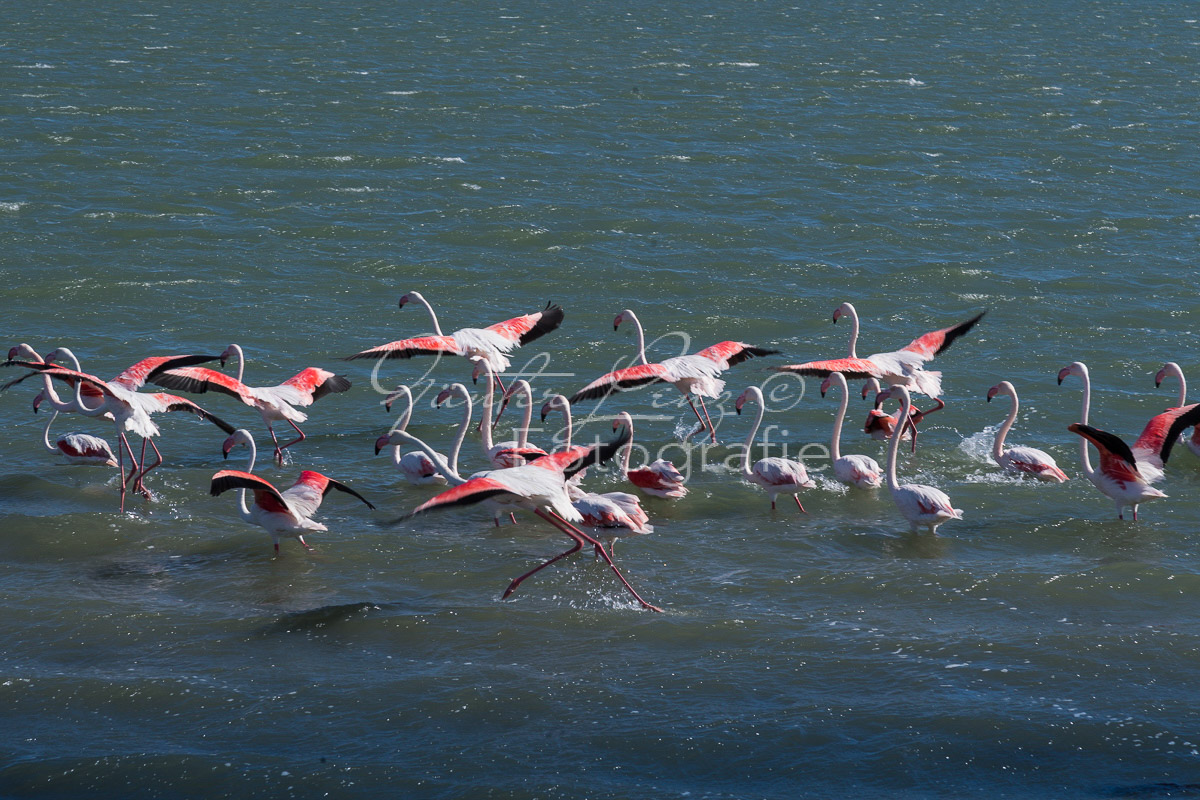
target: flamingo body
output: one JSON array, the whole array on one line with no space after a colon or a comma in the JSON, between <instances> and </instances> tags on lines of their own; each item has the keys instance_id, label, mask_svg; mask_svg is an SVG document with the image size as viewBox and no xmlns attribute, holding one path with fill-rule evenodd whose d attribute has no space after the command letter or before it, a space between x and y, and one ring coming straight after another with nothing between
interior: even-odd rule
<instances>
[{"instance_id":1,"label":"flamingo body","mask_svg":"<svg viewBox=\"0 0 1200 800\"><path fill-rule=\"evenodd\" d=\"M948 495L935 487L918 484L899 484L896 467L900 438L893 436L889 448L887 468L887 480L890 494L898 511L909 523L913 532L919 527L927 528L934 535L940 525L950 520L963 518L963 510L954 508ZM907 421L911 412L911 401L907 387L894 385L889 391L899 397L901 409L898 425L903 426Z\"/></svg>"},{"instance_id":2,"label":"flamingo body","mask_svg":"<svg viewBox=\"0 0 1200 800\"><path fill-rule=\"evenodd\" d=\"M766 457L749 465L750 449L762 421L765 411L762 393L758 387L752 386L745 390L735 403L735 408L739 415L746 400L753 399L757 403L758 409L755 421L744 443L742 459L742 475L745 480L763 487L770 497L772 510L776 508L776 497L780 494L791 494L803 513L804 509L797 495L800 490L814 488L815 482L808 475L803 464L794 460L778 457Z\"/></svg>"},{"instance_id":3,"label":"flamingo body","mask_svg":"<svg viewBox=\"0 0 1200 800\"><path fill-rule=\"evenodd\" d=\"M989 403L995 396L1008 395L1013 399L1008 416L997 433L993 445L992 455L995 462L1005 470L1020 474L1027 474L1047 482L1065 482L1069 478L1057 464L1054 458L1040 449L1024 446L1016 446L1007 449L1003 448L1005 437L1015 422L1019 406L1019 400L1013 385L1007 381L1003 381L989 389L986 397Z\"/></svg>"},{"instance_id":4,"label":"flamingo body","mask_svg":"<svg viewBox=\"0 0 1200 800\"><path fill-rule=\"evenodd\" d=\"M1090 469L1090 463L1084 462L1085 475L1101 492L1114 500L1119 518L1123 518L1123 510L1126 505L1132 508L1133 520L1137 521L1138 505L1151 500L1167 497L1165 493L1151 486L1144 477L1129 446L1115 435L1082 423L1072 423L1067 429L1083 437L1085 447L1087 442L1091 442L1100 451L1100 463L1097 469Z\"/></svg>"}]
</instances>

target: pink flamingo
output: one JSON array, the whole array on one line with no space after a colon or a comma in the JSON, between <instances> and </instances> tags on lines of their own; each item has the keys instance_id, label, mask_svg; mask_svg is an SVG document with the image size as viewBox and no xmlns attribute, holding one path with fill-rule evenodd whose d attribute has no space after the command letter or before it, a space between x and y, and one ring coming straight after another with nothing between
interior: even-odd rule
<instances>
[{"instance_id":1,"label":"pink flamingo","mask_svg":"<svg viewBox=\"0 0 1200 800\"><path fill-rule=\"evenodd\" d=\"M890 442L887 463L887 480L890 493L898 510L909 522L912 530L916 531L919 526L927 528L931 534L936 534L937 527L950 519L963 519L963 510L953 508L951 501L946 493L932 486L916 484L899 484L897 477L897 460L900 438L893 436ZM901 407L899 424L903 427L911 412L911 399L907 388L903 386L894 386L889 390L890 396L898 397Z\"/></svg>"},{"instance_id":2,"label":"pink flamingo","mask_svg":"<svg viewBox=\"0 0 1200 800\"><path fill-rule=\"evenodd\" d=\"M108 442L103 438L83 433L72 433L60 434L52 444L50 438L50 428L60 412L55 410L44 428L43 441L45 448L50 452L62 455L68 463L77 465L118 467L119 463Z\"/></svg>"},{"instance_id":3,"label":"pink flamingo","mask_svg":"<svg viewBox=\"0 0 1200 800\"><path fill-rule=\"evenodd\" d=\"M835 386L840 390L841 398L832 433L831 448L834 476L842 483L864 489L871 489L881 487L883 470L875 460L865 455L850 455L842 456L840 452L840 438L844 419L848 406L848 387L844 376L838 372L834 372L822 382L820 390L823 397L831 386Z\"/></svg>"},{"instance_id":4,"label":"pink flamingo","mask_svg":"<svg viewBox=\"0 0 1200 800\"><path fill-rule=\"evenodd\" d=\"M629 433L629 443L625 450L621 466L621 473L636 487L647 494L663 498L680 498L689 494L685 484L685 476L668 460L658 459L645 466L630 470L630 462L633 446L632 442L633 426L632 418L627 412L621 411L613 423L614 432L623 425Z\"/></svg>"},{"instance_id":5,"label":"pink flamingo","mask_svg":"<svg viewBox=\"0 0 1200 800\"><path fill-rule=\"evenodd\" d=\"M282 536L295 537L308 552L313 550L304 540L303 535L315 531L328 531L327 526L312 519L327 493L334 488L360 499L370 510L376 508L357 492L348 486L318 472L305 470L291 487L281 492L267 481L252 474L256 457L256 447L252 436L244 429L237 429L223 443L223 453L226 458L234 447L244 444L249 450L249 462L246 471L230 470L219 471L212 476L210 494L215 497L230 489L239 489L238 510L242 520L263 527L272 538L275 554L279 554L279 541ZM254 505L247 505L246 489L254 492Z\"/></svg>"},{"instance_id":6,"label":"pink flamingo","mask_svg":"<svg viewBox=\"0 0 1200 800\"><path fill-rule=\"evenodd\" d=\"M446 478L438 472L434 464L425 453L417 450L401 454L402 440L391 432L376 439L374 454L378 455L384 448L392 447L392 462L409 483L415 485L446 484ZM407 399L407 406L394 430L405 431L412 415L414 401L408 385L401 384L388 396L385 406L389 411L392 402L401 395ZM457 462L457 451L453 456ZM445 457L437 454L444 461Z\"/></svg>"},{"instance_id":7,"label":"pink flamingo","mask_svg":"<svg viewBox=\"0 0 1200 800\"><path fill-rule=\"evenodd\" d=\"M861 359L854 355L858 331L858 317L852 305L844 303L835 312L834 322L842 315L851 315L853 328L850 349L851 354L848 358L809 362L772 368L774 370L803 375L826 377L833 372L841 372L848 378L863 378L874 377L890 385L903 385L913 390L937 399L941 394L941 372L925 371L923 364L946 350L958 338L974 327L986 312L982 312L971 319L957 325L924 334L899 350L874 354Z\"/></svg>"},{"instance_id":8,"label":"pink flamingo","mask_svg":"<svg viewBox=\"0 0 1200 800\"><path fill-rule=\"evenodd\" d=\"M400 298L400 308L412 301L420 302L428 310L436 335L399 340L382 345L348 356L347 360L370 358L375 359L410 358L416 355L456 355L483 362L496 374L504 372L511 365L507 355L516 348L525 345L558 328L564 318L562 306L550 303L541 311L507 320L484 328L464 328L447 335L443 334L432 307L419 292L412 291Z\"/></svg>"},{"instance_id":9,"label":"pink flamingo","mask_svg":"<svg viewBox=\"0 0 1200 800\"><path fill-rule=\"evenodd\" d=\"M1007 381L1002 381L989 389L986 396L988 403L996 396L1006 395L1011 397L1012 401L1008 416L997 433L993 444L992 455L995 462L1007 471L1031 475L1043 481L1062 483L1068 480L1068 476L1058 466L1054 458L1042 450L1030 447L1020 446L1004 449L1004 439L1014 424L1018 413L1019 400L1013 385Z\"/></svg>"},{"instance_id":10,"label":"pink flamingo","mask_svg":"<svg viewBox=\"0 0 1200 800\"><path fill-rule=\"evenodd\" d=\"M149 499L153 496L143 485L144 476L162 463L162 455L151 439L161 432L151 418L152 413L176 411L187 411L218 426L227 433L234 432L232 426L186 399L162 393L146 394L133 391L118 383L108 383L87 373L48 364L34 365L36 370L1 387L1 391L34 375L42 375L45 381L45 393L56 411L75 411L93 417L109 415L114 419L118 440L118 465L122 471L120 511L123 512L127 484L132 482L135 490L139 490ZM62 403L57 400L50 382L51 377L74 385L74 402ZM101 405L94 407L86 405L81 396L83 385L88 385L101 392ZM139 463L126 437L126 432L135 433L143 438L142 458ZM156 455L156 461L148 467L144 466L145 450L147 442ZM122 459L127 451L131 461L130 474L126 477Z\"/></svg>"},{"instance_id":11,"label":"pink flamingo","mask_svg":"<svg viewBox=\"0 0 1200 800\"><path fill-rule=\"evenodd\" d=\"M282 466L284 449L305 440L306 436L296 423L307 421L307 415L295 408L308 406L330 393L339 393L348 390L352 384L346 378L318 368L308 367L279 385L268 387L251 387L242 382L245 363L242 347L232 343L220 357L223 366L230 357L236 357L238 364L237 377L232 377L211 369L196 367L176 368L160 371L151 381L166 388L200 394L213 390L232 396L259 412L270 433L275 446L275 459ZM297 438L283 444L279 443L272 424L276 421L285 421L297 432Z\"/></svg>"},{"instance_id":12,"label":"pink flamingo","mask_svg":"<svg viewBox=\"0 0 1200 800\"><path fill-rule=\"evenodd\" d=\"M1086 476L1100 491L1115 501L1119 519L1123 519L1123 508L1128 505L1132 508L1133 518L1136 522L1138 504L1167 496L1163 492L1149 485L1130 447L1115 435L1082 423L1072 423L1067 429L1082 437L1082 467ZM1087 453L1087 444L1090 440L1100 452L1100 464L1098 469L1093 469Z\"/></svg>"},{"instance_id":13,"label":"pink flamingo","mask_svg":"<svg viewBox=\"0 0 1200 800\"><path fill-rule=\"evenodd\" d=\"M759 387L751 386L740 395L735 404L735 409L740 415L743 405L749 400L755 401L758 406L756 418L744 443L741 464L742 479L763 486L769 494L772 509L776 509L776 498L778 494L791 494L801 512L806 512L798 497L798 491L815 487L815 482L808 477L806 469L801 462L779 457L768 457L758 460L750 467L750 451L765 413L763 396Z\"/></svg>"},{"instance_id":14,"label":"pink flamingo","mask_svg":"<svg viewBox=\"0 0 1200 800\"><path fill-rule=\"evenodd\" d=\"M529 509L568 536L574 544L570 549L546 561L512 581L503 594L507 598L527 578L557 561L582 549L585 543L592 545L599 556L603 557L626 589L646 609L662 611L641 598L620 572L602 543L572 524L583 522L583 516L571 502L566 486L568 477L590 465L608 460L628 441L628 433L601 447L576 447L546 456L528 465L479 473L468 479L450 478L453 487L420 505L409 514L393 522L399 522L428 511L478 503L489 499L507 502ZM418 446L427 446L405 433Z\"/></svg>"},{"instance_id":15,"label":"pink flamingo","mask_svg":"<svg viewBox=\"0 0 1200 800\"><path fill-rule=\"evenodd\" d=\"M869 411L863 430L875 440L886 441L892 437L897 426L897 418L881 410L884 394L877 379L872 377L867 380L863 388L862 393L864 400L870 391L875 391L874 408ZM925 411L915 407L911 409L910 417L901 436L902 439L911 439L911 453L916 451L917 426L927 415L942 410L946 404L939 398L934 398L934 406Z\"/></svg>"},{"instance_id":16,"label":"pink flamingo","mask_svg":"<svg viewBox=\"0 0 1200 800\"><path fill-rule=\"evenodd\" d=\"M605 398L611 393L659 382L671 383L682 393L702 426L699 430L708 430L713 442L716 443L715 430L704 403L704 397L718 398L724 388L724 381L718 378L724 371L750 358L775 354L779 352L737 341L724 341L692 354L669 358L659 363L645 363L613 371L599 377L571 396L568 400L574 405L583 400ZM690 394L696 394L704 411L703 418L693 403ZM644 359L644 337L638 322L640 355Z\"/></svg>"}]
</instances>

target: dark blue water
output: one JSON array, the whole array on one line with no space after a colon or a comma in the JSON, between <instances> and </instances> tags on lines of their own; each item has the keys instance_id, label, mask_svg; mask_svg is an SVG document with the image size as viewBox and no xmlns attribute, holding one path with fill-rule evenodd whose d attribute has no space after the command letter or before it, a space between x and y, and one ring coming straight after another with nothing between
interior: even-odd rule
<instances>
[{"instance_id":1,"label":"dark blue water","mask_svg":"<svg viewBox=\"0 0 1200 800\"><path fill-rule=\"evenodd\" d=\"M272 466L258 414L219 394L194 399L259 438L259 474L282 487L310 468L347 482L380 508L374 515L345 494L326 498L310 555L289 539L274 560L268 536L238 519L233 497L207 494L213 472L245 464L240 450L222 461L220 431L189 419L164 419L154 503L135 498L120 515L112 472L62 465L38 443L45 415L30 415L31 381L0 394L0 594L3 600L0 793L15 797L329 796L682 798L901 797L1181 797L1200 792L1193 707L1197 674L1197 461L1182 447L1138 522L1121 521L1078 468L1079 381L1054 382L1058 369L1082 359L1093 371L1092 423L1132 440L1149 417L1176 401L1174 384L1155 390L1152 376L1169 359L1196 373L1195 260L1200 184L1194 165L1200 12L1177 3L670 4L419 5L15 4L8 5L0 61L0 321L9 345L70 346L87 370L107 378L145 355L247 348L247 383L272 386L310 365L342 372L355 388L317 402L287 465ZM497 531L486 511L464 509L381 527L434 494L406 484L372 443L394 423L377 392L403 381L427 389L470 378L462 359L342 363L341 356L430 329L421 308L395 306L407 290L424 292L449 332L563 303L566 322L513 359L542 395L575 390L632 354L633 332L610 324L623 307L639 311L656 360L732 338L784 351L726 372L728 395L713 404L722 444L706 452L677 443L694 418L670 387L610 399L579 434L606 437L617 409L638 414L637 441L689 466L691 494L682 501L645 500L656 533L617 544L617 564L663 615L643 612L590 555L554 565L501 602L507 582L568 544L531 516ZM769 379L762 366L844 355L848 330L828 317L846 299L863 315L860 354L889 350L986 309L985 321L938 359L949 405L926 423L917 455L901 458L901 478L942 487L965 513L934 536L910 534L887 496L841 490L817 457L803 516L731 471L751 420L728 413L744 387ZM1059 487L1000 475L987 454L1008 406L983 397L1002 378L1017 385L1023 408L1009 441L1047 449L1073 478ZM836 402L809 382L763 422L793 452L827 443ZM458 411L432 409L427 393L411 429L445 448ZM868 406L854 395L842 449L883 458L883 446L857 432ZM54 425L113 437L112 425L76 417ZM588 478L595 492L621 488L611 467ZM463 451L466 470L484 467L474 434Z\"/></svg>"}]
</instances>

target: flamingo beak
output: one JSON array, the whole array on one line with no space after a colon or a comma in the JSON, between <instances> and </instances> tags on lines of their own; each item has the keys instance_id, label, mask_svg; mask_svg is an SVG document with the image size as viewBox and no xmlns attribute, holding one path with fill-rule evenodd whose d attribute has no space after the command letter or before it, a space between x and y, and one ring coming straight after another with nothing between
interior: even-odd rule
<instances>
[{"instance_id":1,"label":"flamingo beak","mask_svg":"<svg viewBox=\"0 0 1200 800\"><path fill-rule=\"evenodd\" d=\"M992 386L988 391L986 397L987 402L991 402L992 399L998 394L999 388L998 386Z\"/></svg>"},{"instance_id":2,"label":"flamingo beak","mask_svg":"<svg viewBox=\"0 0 1200 800\"><path fill-rule=\"evenodd\" d=\"M390 437L386 435L378 438L375 443L375 455L377 455L385 448L390 445Z\"/></svg>"},{"instance_id":3,"label":"flamingo beak","mask_svg":"<svg viewBox=\"0 0 1200 800\"><path fill-rule=\"evenodd\" d=\"M1058 374L1057 379L1058 385L1062 384L1063 380L1071 374L1070 367L1061 370Z\"/></svg>"},{"instance_id":4,"label":"flamingo beak","mask_svg":"<svg viewBox=\"0 0 1200 800\"><path fill-rule=\"evenodd\" d=\"M1165 378L1165 371L1160 370L1156 375L1155 380L1155 387L1160 388L1162 382Z\"/></svg>"}]
</instances>

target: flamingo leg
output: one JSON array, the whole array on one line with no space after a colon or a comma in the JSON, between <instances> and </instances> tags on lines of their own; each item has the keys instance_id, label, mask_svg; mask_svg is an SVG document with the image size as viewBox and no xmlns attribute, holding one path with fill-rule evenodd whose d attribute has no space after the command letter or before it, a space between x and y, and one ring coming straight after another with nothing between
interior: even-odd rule
<instances>
[{"instance_id":1,"label":"flamingo leg","mask_svg":"<svg viewBox=\"0 0 1200 800\"><path fill-rule=\"evenodd\" d=\"M797 495L794 494L793 497L799 509L803 513L807 513Z\"/></svg>"},{"instance_id":2,"label":"flamingo leg","mask_svg":"<svg viewBox=\"0 0 1200 800\"><path fill-rule=\"evenodd\" d=\"M156 461L148 467L142 468L138 475L134 488L135 492L140 490L147 499L152 499L152 493L144 486L143 481L146 474L153 469L159 466L163 461L161 454L157 447L151 439L143 438L143 456L142 461L144 465L144 452L147 442L153 450L156 457Z\"/></svg>"},{"instance_id":3,"label":"flamingo leg","mask_svg":"<svg viewBox=\"0 0 1200 800\"><path fill-rule=\"evenodd\" d=\"M284 444L280 445L276 441L277 447L277 455L280 465L282 465L283 450L294 444L304 441L306 437L304 433L290 420L286 420L297 433L298 437Z\"/></svg>"},{"instance_id":4,"label":"flamingo leg","mask_svg":"<svg viewBox=\"0 0 1200 800\"><path fill-rule=\"evenodd\" d=\"M126 493L126 485L133 477L135 470L135 464L136 460L132 448L129 444L124 432L118 429L118 450L119 468L121 472L120 513L124 513L124 504ZM130 462L130 476L126 478L123 465L124 455L126 451L128 451Z\"/></svg>"},{"instance_id":5,"label":"flamingo leg","mask_svg":"<svg viewBox=\"0 0 1200 800\"><path fill-rule=\"evenodd\" d=\"M548 512L538 509L535 513L554 524L569 535L573 535L582 538L584 542L592 544L611 568L625 587L644 608L661 613L662 609L648 603L638 594L624 577L600 542L552 512Z\"/></svg>"},{"instance_id":6,"label":"flamingo leg","mask_svg":"<svg viewBox=\"0 0 1200 800\"><path fill-rule=\"evenodd\" d=\"M572 534L566 533L574 542L572 548L559 554L513 580L502 595L502 599L506 598L511 595L520 584L527 578L546 567L582 549L583 541Z\"/></svg>"},{"instance_id":7,"label":"flamingo leg","mask_svg":"<svg viewBox=\"0 0 1200 800\"><path fill-rule=\"evenodd\" d=\"M268 429L274 444L275 445L274 456L280 465L282 464L282 452L277 438L271 423L268 423Z\"/></svg>"},{"instance_id":8,"label":"flamingo leg","mask_svg":"<svg viewBox=\"0 0 1200 800\"><path fill-rule=\"evenodd\" d=\"M297 536L299 543L309 552L313 552L314 548L307 544L302 536Z\"/></svg>"},{"instance_id":9,"label":"flamingo leg","mask_svg":"<svg viewBox=\"0 0 1200 800\"><path fill-rule=\"evenodd\" d=\"M701 407L704 412L704 420L710 433L712 443L716 445L717 441L715 435L715 429L712 423L702 396L699 398Z\"/></svg>"}]
</instances>

